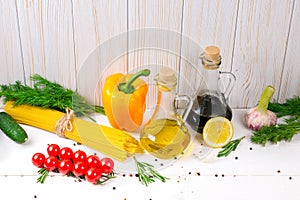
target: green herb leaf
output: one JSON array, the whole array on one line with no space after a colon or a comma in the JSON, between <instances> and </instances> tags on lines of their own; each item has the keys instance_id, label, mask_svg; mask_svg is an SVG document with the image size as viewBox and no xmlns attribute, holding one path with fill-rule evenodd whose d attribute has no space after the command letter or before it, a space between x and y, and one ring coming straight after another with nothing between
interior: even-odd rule
<instances>
[{"instance_id":1,"label":"green herb leaf","mask_svg":"<svg viewBox=\"0 0 300 200\"><path fill-rule=\"evenodd\" d=\"M39 183L43 184L45 181L49 173L49 171L45 168L43 167L38 170L38 174L40 175L37 179L37 183ZM104 183L113 178L116 178L115 173L113 170L111 173L107 174L102 174L101 177L95 184L98 185L104 184ZM70 172L66 175L72 177L76 177L73 172ZM79 178L83 180L85 180L85 175L77 177ZM58 173L59 173L58 169L56 169L51 172Z\"/></svg>"},{"instance_id":2,"label":"green herb leaf","mask_svg":"<svg viewBox=\"0 0 300 200\"><path fill-rule=\"evenodd\" d=\"M286 100L286 102L281 104L282 103L269 103L269 105L268 109L272 111L276 114L279 119L279 117L288 116L300 116L300 96L297 96Z\"/></svg>"},{"instance_id":3,"label":"green herb leaf","mask_svg":"<svg viewBox=\"0 0 300 200\"><path fill-rule=\"evenodd\" d=\"M147 186L151 183L155 182L155 179L157 179L163 182L166 182L166 180L169 179L163 176L156 171L154 170L154 166L144 162L140 162L134 157L135 162L137 167L139 180L141 183Z\"/></svg>"},{"instance_id":4,"label":"green herb leaf","mask_svg":"<svg viewBox=\"0 0 300 200\"><path fill-rule=\"evenodd\" d=\"M242 140L246 137L245 136L241 137L241 138L230 141L227 145L226 144L218 154L217 157L228 156L231 152L236 150L237 147L241 141Z\"/></svg>"},{"instance_id":5,"label":"green herb leaf","mask_svg":"<svg viewBox=\"0 0 300 200\"><path fill-rule=\"evenodd\" d=\"M40 174L40 175L37 180L37 183L39 183L43 184L45 181L45 180L49 173L49 171L44 168L42 168L38 170L38 174Z\"/></svg>"},{"instance_id":6,"label":"green herb leaf","mask_svg":"<svg viewBox=\"0 0 300 200\"><path fill-rule=\"evenodd\" d=\"M286 124L277 124L276 126L264 127L258 131L254 131L252 136L251 137L251 142L265 146L268 141L275 144L281 141L286 141L290 142L292 140L293 136L299 132L300 132L300 117L292 117L285 120Z\"/></svg>"},{"instance_id":7,"label":"green herb leaf","mask_svg":"<svg viewBox=\"0 0 300 200\"><path fill-rule=\"evenodd\" d=\"M51 82L37 74L30 77L33 82L33 88L27 85L23 85L19 80L15 84L5 85L0 85L0 97L4 97L4 102L10 101L14 101L14 105L19 105L24 104L57 110L63 112L68 108L74 110L76 116L85 116L91 119L89 116L90 113L96 112L104 114L104 108L99 106L94 106L87 103L84 98L74 91L67 89L55 82Z\"/></svg>"},{"instance_id":8,"label":"green herb leaf","mask_svg":"<svg viewBox=\"0 0 300 200\"><path fill-rule=\"evenodd\" d=\"M285 123L277 124L276 126L264 127L258 131L254 131L252 136L251 138L251 142L265 146L267 142L270 142L275 144L281 141L286 141L290 142L292 140L293 136L299 132L300 132L300 97L298 96L288 99L287 99L285 103L270 103L268 109L276 113L277 117L282 117L287 116L289 117L285 119Z\"/></svg>"}]
</instances>

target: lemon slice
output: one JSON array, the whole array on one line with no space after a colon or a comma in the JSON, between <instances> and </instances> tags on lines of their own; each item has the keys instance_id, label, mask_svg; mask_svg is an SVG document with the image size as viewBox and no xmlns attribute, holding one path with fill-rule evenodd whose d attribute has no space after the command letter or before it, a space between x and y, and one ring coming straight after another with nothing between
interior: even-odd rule
<instances>
[{"instance_id":1,"label":"lemon slice","mask_svg":"<svg viewBox=\"0 0 300 200\"><path fill-rule=\"evenodd\" d=\"M234 129L232 123L227 118L223 117L215 117L210 119L206 122L206 123L203 129L203 134L202 134L205 144L213 148L219 148L224 146L230 142L232 138L234 133Z\"/></svg>"}]
</instances>

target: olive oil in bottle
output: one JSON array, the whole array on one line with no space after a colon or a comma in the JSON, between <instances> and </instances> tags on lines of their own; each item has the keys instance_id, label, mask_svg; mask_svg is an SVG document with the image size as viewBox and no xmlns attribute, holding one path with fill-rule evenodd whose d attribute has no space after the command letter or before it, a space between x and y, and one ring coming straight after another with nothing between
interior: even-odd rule
<instances>
[{"instance_id":1,"label":"olive oil in bottle","mask_svg":"<svg viewBox=\"0 0 300 200\"><path fill-rule=\"evenodd\" d=\"M173 158L181 154L186 148L190 142L190 135L187 129L184 124L179 124L177 120L171 119L158 119L152 121L149 126L148 126L143 129L140 137L140 141L143 146L149 153L158 158L164 159L168 159Z\"/></svg>"},{"instance_id":2,"label":"olive oil in bottle","mask_svg":"<svg viewBox=\"0 0 300 200\"><path fill-rule=\"evenodd\" d=\"M158 101L154 113L149 122L145 125L141 131L140 136L140 142L147 152L156 157L162 159L171 159L178 156L187 148L190 143L191 137L189 131L186 126L184 122L187 116L182 116L178 113L175 105L176 101L183 100L188 102L186 112L188 114L192 106L192 101L190 97L185 95L179 95L174 93L177 83L177 79L173 70L165 67L160 69L159 73L156 77L156 81L158 89Z\"/></svg>"}]
</instances>

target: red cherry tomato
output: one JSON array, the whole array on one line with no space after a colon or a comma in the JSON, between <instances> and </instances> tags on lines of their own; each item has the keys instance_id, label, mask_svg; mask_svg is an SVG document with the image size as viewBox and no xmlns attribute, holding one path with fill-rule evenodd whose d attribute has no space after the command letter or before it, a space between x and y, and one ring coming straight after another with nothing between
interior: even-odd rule
<instances>
[{"instance_id":1,"label":"red cherry tomato","mask_svg":"<svg viewBox=\"0 0 300 200\"><path fill-rule=\"evenodd\" d=\"M34 166L35 164L35 166L40 168L41 167L43 166L45 159L46 159L44 154L40 153L35 153L32 158L32 162Z\"/></svg>"},{"instance_id":2,"label":"red cherry tomato","mask_svg":"<svg viewBox=\"0 0 300 200\"><path fill-rule=\"evenodd\" d=\"M58 157L50 156L47 158L46 159L44 163L44 167L49 171L52 171L58 167L59 162L57 158Z\"/></svg>"},{"instance_id":3,"label":"red cherry tomato","mask_svg":"<svg viewBox=\"0 0 300 200\"><path fill-rule=\"evenodd\" d=\"M71 160L67 159L62 160L59 164L58 169L60 173L64 175L68 174L68 173L73 171L74 167L74 165Z\"/></svg>"},{"instance_id":4,"label":"red cherry tomato","mask_svg":"<svg viewBox=\"0 0 300 200\"><path fill-rule=\"evenodd\" d=\"M98 156L94 155L91 155L86 158L86 163L90 166L88 167L93 167L97 168L98 166L98 168L102 166L100 165L102 165L100 160Z\"/></svg>"},{"instance_id":5,"label":"red cherry tomato","mask_svg":"<svg viewBox=\"0 0 300 200\"><path fill-rule=\"evenodd\" d=\"M76 162L74 165L74 167L73 171L74 175L78 177L83 175L87 172L88 168L88 167L87 163L86 163L82 161L78 161L80 162Z\"/></svg>"},{"instance_id":6,"label":"red cherry tomato","mask_svg":"<svg viewBox=\"0 0 300 200\"><path fill-rule=\"evenodd\" d=\"M78 151L74 152L72 159L74 163L81 161L85 162L87 156L85 152L81 150L76 150Z\"/></svg>"},{"instance_id":7,"label":"red cherry tomato","mask_svg":"<svg viewBox=\"0 0 300 200\"><path fill-rule=\"evenodd\" d=\"M49 156L58 156L60 152L60 147L56 144L50 144L49 146L48 144L47 151Z\"/></svg>"},{"instance_id":8,"label":"red cherry tomato","mask_svg":"<svg viewBox=\"0 0 300 200\"><path fill-rule=\"evenodd\" d=\"M67 147L62 147L64 148L60 149L59 156L61 160L63 160L68 159L68 160L72 159L73 155L73 152L71 148Z\"/></svg>"},{"instance_id":9,"label":"red cherry tomato","mask_svg":"<svg viewBox=\"0 0 300 200\"><path fill-rule=\"evenodd\" d=\"M85 174L85 179L90 182L94 184L98 182L97 181L101 178L101 173L100 169L94 167L90 167L92 168L89 168Z\"/></svg>"},{"instance_id":10,"label":"red cherry tomato","mask_svg":"<svg viewBox=\"0 0 300 200\"><path fill-rule=\"evenodd\" d=\"M108 174L112 172L114 167L114 161L110 158L105 158L101 159L102 166L101 169L102 172Z\"/></svg>"}]
</instances>

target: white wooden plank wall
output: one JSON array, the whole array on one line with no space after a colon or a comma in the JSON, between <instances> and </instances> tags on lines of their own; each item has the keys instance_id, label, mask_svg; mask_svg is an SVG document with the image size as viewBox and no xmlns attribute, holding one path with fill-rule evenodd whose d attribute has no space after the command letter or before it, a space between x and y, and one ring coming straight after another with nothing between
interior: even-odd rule
<instances>
[{"instance_id":1,"label":"white wooden plank wall","mask_svg":"<svg viewBox=\"0 0 300 200\"><path fill-rule=\"evenodd\" d=\"M220 71L231 71L231 60L232 56L235 32L235 28L238 4L238 1L228 0L221 1L217 0L205 1L198 1L188 0L184 2L183 29L182 51L181 68L181 75L180 93L187 93L194 97L202 84L205 84L206 81L218 81L216 80L206 80L206 77L201 75L200 71L202 67L201 62L199 59L199 54L202 53L204 48L209 45L216 45L220 47L222 59L222 64L220 67Z\"/></svg>"},{"instance_id":2,"label":"white wooden plank wall","mask_svg":"<svg viewBox=\"0 0 300 200\"><path fill-rule=\"evenodd\" d=\"M19 29L18 24L18 20L15 1L0 0L0 11L1 15L0 20L0 84L7 84L16 80L24 81L24 73L21 50Z\"/></svg>"},{"instance_id":3,"label":"white wooden plank wall","mask_svg":"<svg viewBox=\"0 0 300 200\"><path fill-rule=\"evenodd\" d=\"M148 89L147 108L154 108L157 100L157 90L154 79L155 76L158 72L159 68L164 67L168 67L172 68L176 71L179 71L180 45L181 36L180 38L182 15L182 7L183 1L173 0L168 0L164 1L156 0L151 1L145 0L129 0L128 9L128 47L129 51L128 56L128 68L129 72L133 73L143 68L149 68L151 72L150 76L146 79L149 85Z\"/></svg>"},{"instance_id":4,"label":"white wooden plank wall","mask_svg":"<svg viewBox=\"0 0 300 200\"><path fill-rule=\"evenodd\" d=\"M299 95L300 93L300 72L299 68L300 64L299 51L300 37L300 28L299 24L300 14L300 1L296 0L294 6L293 14L293 18L291 20L290 26L290 30L286 52L285 61L281 69L282 73L281 82L280 81L281 85L279 92L279 101L284 102L285 99L293 97L295 95Z\"/></svg>"},{"instance_id":5,"label":"white wooden plank wall","mask_svg":"<svg viewBox=\"0 0 300 200\"><path fill-rule=\"evenodd\" d=\"M232 69L238 79L236 86L233 92L232 100L232 104L238 107L251 106L257 103L262 91L266 85L273 85L276 89L274 97L277 98L281 82L283 65L287 44L289 29L289 25L293 8L294 0L288 0L284 1L278 0L252 1L245 0L240 1L237 24Z\"/></svg>"},{"instance_id":6,"label":"white wooden plank wall","mask_svg":"<svg viewBox=\"0 0 300 200\"><path fill-rule=\"evenodd\" d=\"M117 72L125 73L148 67L152 70L151 76L147 80L152 81L158 67L165 66L174 68L179 74L179 92L194 95L201 82L197 69L199 65L198 57L202 49L207 45L216 45L221 48L222 60L221 71L231 71L236 75L237 81L229 101L232 107L241 108L254 106L258 102L262 90L268 83L276 87L274 99L282 102L287 98L300 94L300 58L298 54L300 50L300 0L261 0L168 0L164 1L130 0L26 0L0 0L0 84L14 83L17 79L30 85L29 76L35 73L41 74L50 80L54 80L71 89L75 89L92 103L101 104L101 97L100 93L104 80L109 74ZM150 84L148 101L154 103L156 90Z\"/></svg>"},{"instance_id":7,"label":"white wooden plank wall","mask_svg":"<svg viewBox=\"0 0 300 200\"><path fill-rule=\"evenodd\" d=\"M75 80L76 71L74 59L74 53L72 9L72 4L71 0L60 1L56 0L42 0L44 1L30 0L26 1L22 0L16 0L19 20L20 36L22 48L24 68L24 72L26 80L29 84L29 78L31 74L39 74L50 80L54 80L69 88L76 89L76 78Z\"/></svg>"},{"instance_id":8,"label":"white wooden plank wall","mask_svg":"<svg viewBox=\"0 0 300 200\"><path fill-rule=\"evenodd\" d=\"M120 55L126 53L127 48L126 37L127 25L127 1L119 0L100 1L94 0L82 1L84 0L73 0L74 37L75 45L75 57L78 70L77 78L78 84L78 92L82 95L89 101L97 104L101 104L101 89L106 77L110 74L118 72L123 73L127 73L127 55ZM119 55L116 59L115 55Z\"/></svg>"}]
</instances>

